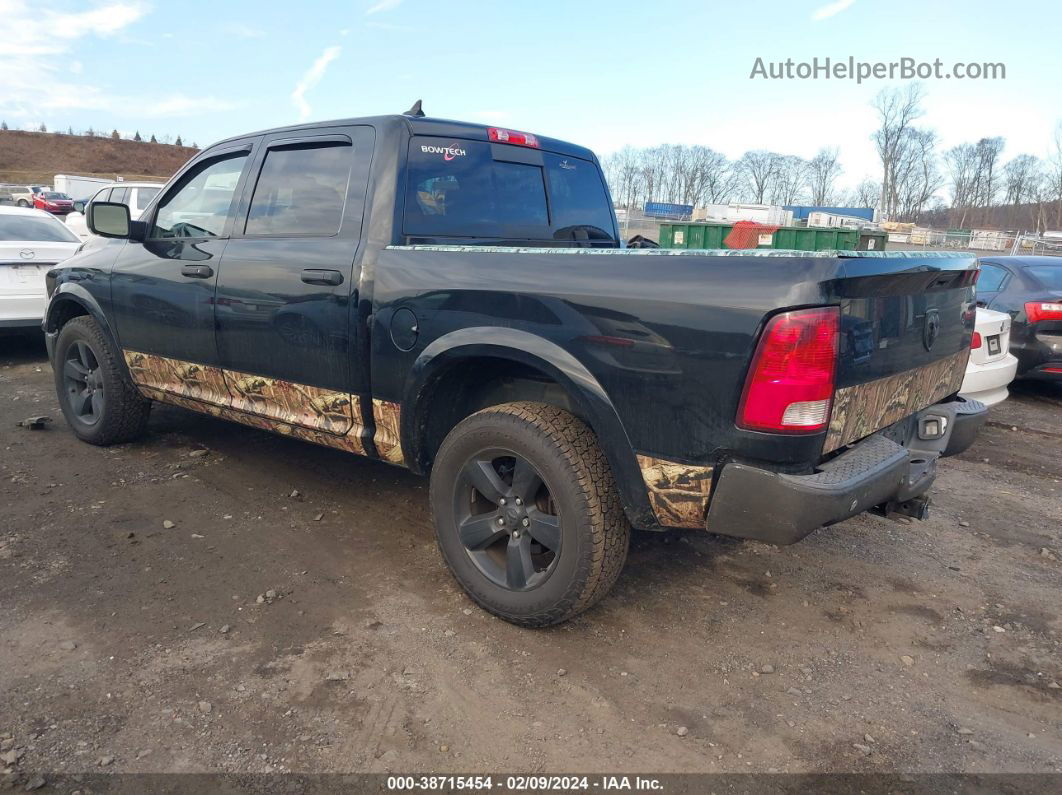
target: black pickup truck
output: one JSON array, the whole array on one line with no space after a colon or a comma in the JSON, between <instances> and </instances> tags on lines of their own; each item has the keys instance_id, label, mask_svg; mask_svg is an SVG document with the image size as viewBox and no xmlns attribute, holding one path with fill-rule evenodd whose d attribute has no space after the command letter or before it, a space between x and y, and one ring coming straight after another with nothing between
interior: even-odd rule
<instances>
[{"instance_id":1,"label":"black pickup truck","mask_svg":"<svg viewBox=\"0 0 1062 795\"><path fill-rule=\"evenodd\" d=\"M152 400L164 402L429 473L431 510L441 553L456 579L480 606L514 623L537 627L562 621L592 605L612 587L626 559L630 529L691 528L783 545L865 510L923 516L938 458L966 449L984 418L982 405L958 398L974 322L976 263L971 256L855 252L683 251L623 247L599 162L585 147L515 131L423 117L418 108L403 114L288 127L228 139L201 152L178 172L137 221L123 204L92 204L86 221L107 243L82 252L48 274L50 301L44 325L62 411L78 438L97 445L127 442L144 432Z\"/></svg>"}]
</instances>

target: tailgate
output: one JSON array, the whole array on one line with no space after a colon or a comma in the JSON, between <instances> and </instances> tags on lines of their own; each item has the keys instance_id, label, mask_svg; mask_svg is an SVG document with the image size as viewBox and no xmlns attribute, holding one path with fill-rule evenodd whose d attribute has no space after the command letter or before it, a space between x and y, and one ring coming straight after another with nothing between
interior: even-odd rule
<instances>
[{"instance_id":1,"label":"tailgate","mask_svg":"<svg viewBox=\"0 0 1062 795\"><path fill-rule=\"evenodd\" d=\"M855 258L844 260L843 275L832 286L841 308L841 333L834 402L823 452L831 452L892 424L957 392L964 376L974 321L975 258L970 255L937 255L918 251L917 255Z\"/></svg>"}]
</instances>

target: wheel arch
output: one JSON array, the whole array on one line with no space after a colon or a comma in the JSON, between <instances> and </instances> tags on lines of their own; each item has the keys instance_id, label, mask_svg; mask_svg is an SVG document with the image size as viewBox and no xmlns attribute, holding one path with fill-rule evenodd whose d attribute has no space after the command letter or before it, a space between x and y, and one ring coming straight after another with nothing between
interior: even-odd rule
<instances>
[{"instance_id":1,"label":"wheel arch","mask_svg":"<svg viewBox=\"0 0 1062 795\"><path fill-rule=\"evenodd\" d=\"M451 332L431 342L415 360L403 394L400 432L407 465L415 472L428 473L441 440L463 418L488 405L519 400L535 400L568 409L591 427L610 465L630 524L641 528L658 526L633 449L617 411L600 382L574 356L552 341L518 328L474 327ZM474 371L489 366L490 376L468 390ZM452 411L433 412L432 405L453 406Z\"/></svg>"},{"instance_id":2,"label":"wheel arch","mask_svg":"<svg viewBox=\"0 0 1062 795\"><path fill-rule=\"evenodd\" d=\"M54 340L65 324L76 317L87 316L93 319L116 350L121 351L116 335L103 310L94 296L82 286L70 282L59 284L49 301L42 326L48 340L49 354ZM125 368L124 359L119 355L120 367Z\"/></svg>"}]
</instances>

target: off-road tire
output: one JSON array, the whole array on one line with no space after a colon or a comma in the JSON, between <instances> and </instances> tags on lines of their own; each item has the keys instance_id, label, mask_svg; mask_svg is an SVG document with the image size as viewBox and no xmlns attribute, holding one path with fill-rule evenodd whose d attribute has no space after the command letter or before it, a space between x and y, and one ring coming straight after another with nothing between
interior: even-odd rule
<instances>
[{"instance_id":1,"label":"off-road tire","mask_svg":"<svg viewBox=\"0 0 1062 795\"><path fill-rule=\"evenodd\" d=\"M553 406L529 402L516 402L489 407L466 418L448 434L437 453L431 475L430 500L437 541L446 565L471 598L484 609L512 623L527 627L542 627L563 622L591 607L608 593L622 570L629 548L630 526L624 513L611 469L590 428L569 412ZM549 578L534 590L510 591L489 580L472 562L459 537L454 505L459 475L466 462L484 448L503 448L521 455L541 474L555 503L560 520L562 543L556 566Z\"/></svg>"},{"instance_id":2,"label":"off-road tire","mask_svg":"<svg viewBox=\"0 0 1062 795\"><path fill-rule=\"evenodd\" d=\"M145 433L152 402L140 394L129 378L121 358L121 354L91 317L81 316L68 321L61 329L56 342L53 366L57 394L61 409L69 425L79 439L95 445L104 446L132 441ZM86 343L95 357L103 386L104 401L100 419L91 426L80 420L70 403L65 391L63 369L71 348L78 342Z\"/></svg>"}]
</instances>

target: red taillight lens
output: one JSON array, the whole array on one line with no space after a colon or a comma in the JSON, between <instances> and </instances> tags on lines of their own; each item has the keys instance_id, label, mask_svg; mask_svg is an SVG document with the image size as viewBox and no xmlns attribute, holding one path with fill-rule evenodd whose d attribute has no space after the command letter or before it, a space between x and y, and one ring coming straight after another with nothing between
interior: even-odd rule
<instances>
[{"instance_id":1,"label":"red taillight lens","mask_svg":"<svg viewBox=\"0 0 1062 795\"><path fill-rule=\"evenodd\" d=\"M825 429L828 423L833 393L839 334L839 309L834 307L786 312L771 319L763 333L754 355L738 411L737 426L751 430L792 433L814 433Z\"/></svg>"},{"instance_id":2,"label":"red taillight lens","mask_svg":"<svg viewBox=\"0 0 1062 795\"><path fill-rule=\"evenodd\" d=\"M488 131L489 140L493 142L510 144L530 147L535 148L539 148L539 143L536 136L532 134L499 128L490 127Z\"/></svg>"},{"instance_id":3,"label":"red taillight lens","mask_svg":"<svg viewBox=\"0 0 1062 795\"><path fill-rule=\"evenodd\" d=\"M1031 324L1037 323L1043 320L1062 321L1062 303L1052 302L1029 302L1025 304L1025 308L1028 320L1027 322Z\"/></svg>"},{"instance_id":4,"label":"red taillight lens","mask_svg":"<svg viewBox=\"0 0 1062 795\"><path fill-rule=\"evenodd\" d=\"M974 350L978 349L982 347L982 337L978 332L974 331L972 335L970 349Z\"/></svg>"}]
</instances>

